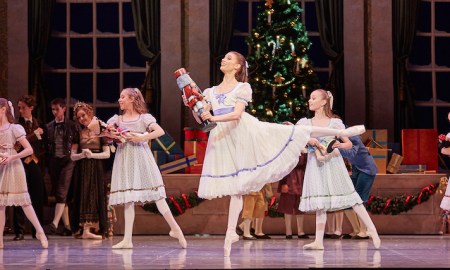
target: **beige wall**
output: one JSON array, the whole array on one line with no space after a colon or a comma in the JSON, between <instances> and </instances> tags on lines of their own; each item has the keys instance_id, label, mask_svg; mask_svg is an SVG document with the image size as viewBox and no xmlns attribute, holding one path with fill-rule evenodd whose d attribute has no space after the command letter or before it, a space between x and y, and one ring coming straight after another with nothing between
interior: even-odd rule
<instances>
[{"instance_id":1,"label":"beige wall","mask_svg":"<svg viewBox=\"0 0 450 270\"><path fill-rule=\"evenodd\" d=\"M351 125L364 123L368 129L389 129L388 141L393 141L394 118L393 85L392 35L391 26L392 22L391 13L391 0L368 1L360 0L345 0L344 5L344 48L346 100L346 122Z\"/></svg>"},{"instance_id":2,"label":"beige wall","mask_svg":"<svg viewBox=\"0 0 450 270\"><path fill-rule=\"evenodd\" d=\"M161 31L162 83L161 126L167 130L177 142L181 142L184 137L183 130L184 126L198 127L190 111L182 103L181 94L174 79L173 72L183 66L191 72L191 77L201 89L208 87L209 81L209 0L198 0L194 1L184 1L184 5L181 4L182 1L165 1L161 6L161 23L162 27ZM184 55L182 52L182 35L184 35L185 40ZM184 18L184 27L182 30L182 21ZM185 16L181 16L181 12L185 12Z\"/></svg>"}]
</instances>

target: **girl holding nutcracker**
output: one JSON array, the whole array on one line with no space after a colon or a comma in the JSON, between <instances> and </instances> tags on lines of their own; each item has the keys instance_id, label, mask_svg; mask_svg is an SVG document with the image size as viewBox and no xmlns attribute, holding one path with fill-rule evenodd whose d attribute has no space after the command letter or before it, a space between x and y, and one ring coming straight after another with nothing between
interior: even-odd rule
<instances>
[{"instance_id":1,"label":"girl holding nutcracker","mask_svg":"<svg viewBox=\"0 0 450 270\"><path fill-rule=\"evenodd\" d=\"M243 206L242 195L261 190L266 183L275 182L287 175L297 165L299 155L311 136L348 136L362 133L366 129L362 126L352 127L346 130L340 130L319 127L293 126L262 122L245 112L245 108L252 99L252 90L247 80L247 64L244 56L237 52L231 51L222 59L220 68L224 76L223 80L219 85L206 89L203 94L208 103L204 104L204 111L201 115L201 119L217 122L217 126L211 130L205 155L205 159L199 185L198 195L203 198L210 199L230 196L228 222L224 246L224 253L226 257L230 256L231 244L239 240L236 230L238 219ZM184 104L188 106L187 99L183 97ZM193 112L194 117L201 123L195 112Z\"/></svg>"},{"instance_id":2,"label":"girl holding nutcracker","mask_svg":"<svg viewBox=\"0 0 450 270\"><path fill-rule=\"evenodd\" d=\"M118 144L113 165L109 203L112 206L120 204L124 204L125 228L124 237L122 241L112 247L114 249L132 248L132 230L135 216L134 203L145 203L154 201L159 211L171 228L169 235L172 237L177 238L181 247L186 248L187 244L181 229L175 220L165 199L166 194L161 174L150 149L147 141L152 140L164 135L164 130L157 124L156 120L152 115L148 113L144 99L139 89L135 88L126 88L121 93L118 101L123 114L121 115L115 115L108 120L108 125L113 126L122 130L128 130L125 142ZM110 132L106 132L104 136L113 137ZM123 138L117 136L118 140Z\"/></svg>"},{"instance_id":3,"label":"girl holding nutcracker","mask_svg":"<svg viewBox=\"0 0 450 270\"><path fill-rule=\"evenodd\" d=\"M310 138L308 142L309 146L309 150L299 210L303 212L316 211L316 236L314 242L304 246L304 249L323 250L323 245L324 231L327 217L326 212L344 209L352 207L358 216L368 228L368 234L372 237L374 246L378 249L381 242L376 229L360 197L356 191L350 178L342 157L339 152L338 148L351 148L352 144L348 138L349 136L341 136L342 142L335 142L333 146L334 150L327 160L319 161L316 155L316 149L321 141L328 141L330 138ZM297 124L304 126L319 127L326 127L338 130L342 130L345 128L343 122L332 113L332 109L333 97L331 92L320 89L317 89L311 93L309 101L309 109L314 112L314 117L310 119L304 118L300 119Z\"/></svg>"},{"instance_id":4,"label":"girl holding nutcracker","mask_svg":"<svg viewBox=\"0 0 450 270\"><path fill-rule=\"evenodd\" d=\"M26 137L26 133L23 127L19 124L14 124L14 110L11 102L3 98L0 98L0 232L3 232L5 224L5 212L6 206L21 206L26 216L33 225L36 230L36 238L40 240L42 248L48 248L48 242L43 229L37 217L31 202L30 196L27 189L26 176L24 168L21 159L33 154L33 149ZM18 153L15 149L16 142L20 144L23 150ZM0 248L3 248L3 233L0 234Z\"/></svg>"}]
</instances>

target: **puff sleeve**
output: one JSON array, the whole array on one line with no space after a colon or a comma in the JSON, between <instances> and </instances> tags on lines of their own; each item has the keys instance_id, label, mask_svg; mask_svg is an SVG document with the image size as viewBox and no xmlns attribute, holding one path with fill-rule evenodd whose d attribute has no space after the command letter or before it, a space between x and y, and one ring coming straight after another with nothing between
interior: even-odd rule
<instances>
[{"instance_id":1,"label":"puff sleeve","mask_svg":"<svg viewBox=\"0 0 450 270\"><path fill-rule=\"evenodd\" d=\"M239 101L243 102L247 106L250 101L251 103L252 97L252 91L251 87L249 83L244 83L237 89L236 90L236 97L237 101Z\"/></svg>"},{"instance_id":2,"label":"puff sleeve","mask_svg":"<svg viewBox=\"0 0 450 270\"><path fill-rule=\"evenodd\" d=\"M116 114L110 118L107 122L108 125L114 126L118 126L118 117L120 117Z\"/></svg>"},{"instance_id":3,"label":"puff sleeve","mask_svg":"<svg viewBox=\"0 0 450 270\"><path fill-rule=\"evenodd\" d=\"M26 137L26 133L24 127L22 125L18 124L13 124L12 129L14 136L16 140L17 141L21 140L21 139Z\"/></svg>"},{"instance_id":4,"label":"puff sleeve","mask_svg":"<svg viewBox=\"0 0 450 270\"><path fill-rule=\"evenodd\" d=\"M331 123L330 127L334 129L345 129L345 125L343 123L341 119L337 118L333 118L331 119Z\"/></svg>"},{"instance_id":5,"label":"puff sleeve","mask_svg":"<svg viewBox=\"0 0 450 270\"><path fill-rule=\"evenodd\" d=\"M309 120L305 117L303 118L302 118L295 124L297 125L301 125L306 126L304 125L309 125Z\"/></svg>"},{"instance_id":6,"label":"puff sleeve","mask_svg":"<svg viewBox=\"0 0 450 270\"><path fill-rule=\"evenodd\" d=\"M202 92L204 97L207 99L205 100L211 101L210 95L211 91L212 88L208 88L206 89Z\"/></svg>"},{"instance_id":7,"label":"puff sleeve","mask_svg":"<svg viewBox=\"0 0 450 270\"><path fill-rule=\"evenodd\" d=\"M156 119L150 114L148 113L144 113L146 114L142 114L142 120L144 124L146 129L149 130L150 125L155 124L153 123L157 123Z\"/></svg>"}]
</instances>

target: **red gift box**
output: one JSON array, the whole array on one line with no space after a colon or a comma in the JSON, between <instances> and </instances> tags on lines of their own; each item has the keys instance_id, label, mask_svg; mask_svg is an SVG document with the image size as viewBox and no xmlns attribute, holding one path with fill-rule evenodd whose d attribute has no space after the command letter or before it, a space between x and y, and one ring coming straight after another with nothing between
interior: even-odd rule
<instances>
[{"instance_id":1,"label":"red gift box","mask_svg":"<svg viewBox=\"0 0 450 270\"><path fill-rule=\"evenodd\" d=\"M204 164L195 164L190 166L185 169L185 173L190 174L200 174L202 173L203 165Z\"/></svg>"},{"instance_id":2,"label":"red gift box","mask_svg":"<svg viewBox=\"0 0 450 270\"><path fill-rule=\"evenodd\" d=\"M402 153L403 159L402 164L409 165L417 165L421 164L426 165L427 170L438 170L438 159L437 130L433 129L402 129Z\"/></svg>"},{"instance_id":3,"label":"red gift box","mask_svg":"<svg viewBox=\"0 0 450 270\"><path fill-rule=\"evenodd\" d=\"M209 140L208 139L208 133L203 131L199 129L195 131L196 140L205 141Z\"/></svg>"},{"instance_id":4,"label":"red gift box","mask_svg":"<svg viewBox=\"0 0 450 270\"><path fill-rule=\"evenodd\" d=\"M186 127L182 130L184 130L185 138L186 141L192 141L196 139L196 130L195 128L187 127Z\"/></svg>"},{"instance_id":5,"label":"red gift box","mask_svg":"<svg viewBox=\"0 0 450 270\"><path fill-rule=\"evenodd\" d=\"M184 130L185 137L185 141L207 141L208 139L208 133L203 131L200 129L199 128L185 127Z\"/></svg>"},{"instance_id":6,"label":"red gift box","mask_svg":"<svg viewBox=\"0 0 450 270\"><path fill-rule=\"evenodd\" d=\"M203 164L206 149L207 143L207 141L185 141L184 144L184 148L185 156L196 155L197 160L199 164Z\"/></svg>"}]
</instances>

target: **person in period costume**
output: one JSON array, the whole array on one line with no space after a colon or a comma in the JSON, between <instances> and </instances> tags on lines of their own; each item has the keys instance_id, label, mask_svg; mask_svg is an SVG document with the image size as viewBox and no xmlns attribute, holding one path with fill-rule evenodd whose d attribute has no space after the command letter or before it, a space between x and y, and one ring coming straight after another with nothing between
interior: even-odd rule
<instances>
[{"instance_id":1,"label":"person in period costume","mask_svg":"<svg viewBox=\"0 0 450 270\"><path fill-rule=\"evenodd\" d=\"M32 113L36 106L36 101L34 96L28 95L24 95L18 98L18 108L20 115L18 122L25 130L27 139L30 143L33 149L33 154L29 156L22 158L22 162L25 170L26 175L28 192L29 192L32 204L40 223L43 223L44 211L44 204L46 203L47 199L43 175L45 157L46 141L46 126L40 121L32 115ZM24 240L25 228L25 215L21 207L14 207L13 213L14 217L13 223L15 236L13 240L17 241ZM35 228L32 226L32 237L35 238L36 232ZM20 143L16 143L20 151L21 146Z\"/></svg>"},{"instance_id":2,"label":"person in period costume","mask_svg":"<svg viewBox=\"0 0 450 270\"><path fill-rule=\"evenodd\" d=\"M33 149L26 137L26 133L23 127L18 124L14 124L14 110L11 102L3 98L0 98L0 232L3 232L5 225L5 210L7 206L21 206L23 211L34 227L36 231L36 238L40 240L42 248L48 248L48 242L46 236L32 205L29 193L27 189L26 174L21 159L33 154ZM15 146L16 142L20 143L23 150L19 152L16 151ZM0 235L0 248L3 248L3 233Z\"/></svg>"},{"instance_id":3,"label":"person in period costume","mask_svg":"<svg viewBox=\"0 0 450 270\"><path fill-rule=\"evenodd\" d=\"M71 159L76 162L72 180L72 208L70 222L73 233L77 234L78 238L85 239L101 239L108 236L107 219L107 215L106 186L104 176L104 160L110 158L110 148L105 138L97 137L87 127L94 117L93 107L83 102L77 102L74 107L74 117L76 122L82 127L79 132L79 135L75 137L72 147L71 154ZM98 224L99 230L99 235L90 232Z\"/></svg>"},{"instance_id":4,"label":"person in period costume","mask_svg":"<svg viewBox=\"0 0 450 270\"><path fill-rule=\"evenodd\" d=\"M117 130L127 130L126 137L126 141L118 144L113 165L109 205L124 205L125 227L124 237L122 241L113 246L113 249L132 248L132 232L135 214L134 207L135 203L143 204L149 202L155 202L159 211L171 228L169 235L177 239L182 248L186 248L187 244L181 229L175 220L165 199L166 194L161 174L148 144L148 140L152 140L164 135L164 130L157 124L156 120L152 115L148 113L144 99L139 89L135 88L126 88L120 93L119 104L123 114L119 115L115 115L108 120L107 124L113 127ZM111 136L111 132L106 132L104 136Z\"/></svg>"},{"instance_id":5,"label":"person in period costume","mask_svg":"<svg viewBox=\"0 0 450 270\"><path fill-rule=\"evenodd\" d=\"M341 136L342 142L337 141L333 146L334 150L331 158L325 161L317 161L315 149L323 140L328 141L326 137L311 138L308 143L309 147L308 157L305 174L302 193L299 210L303 212L316 212L316 236L314 242L308 244L303 247L305 249L319 250L324 249L323 242L325 226L327 217L326 212L352 208L368 229L368 233L372 238L375 248L379 248L381 242L376 229L366 209L360 196L356 191L343 160L338 149L343 148L351 148L352 144L348 137L350 136ZM297 125L305 126L326 127L342 131L345 127L341 120L332 113L332 97L331 92L320 89L316 89L310 94L309 105L309 109L314 112L314 117L309 119L303 118L298 121Z\"/></svg>"},{"instance_id":6,"label":"person in period costume","mask_svg":"<svg viewBox=\"0 0 450 270\"><path fill-rule=\"evenodd\" d=\"M224 256L229 257L232 244L240 239L236 231L238 219L243 206L242 195L261 190L265 184L278 181L290 172L297 165L299 155L311 136L345 136L359 134L365 131L364 126L357 126L341 131L333 129L279 124L262 122L244 111L246 107L252 98L252 89L247 80L248 73L245 58L238 52L233 51L226 54L222 60L220 68L224 75L222 82L216 86L206 89L203 93L207 101L204 111L201 115L202 120L217 122L217 126L210 131L198 192L199 197L209 199L230 196L230 202L227 229L224 246ZM188 106L187 99L183 98L184 104ZM201 123L197 115L193 113L194 117Z\"/></svg>"},{"instance_id":7,"label":"person in period costume","mask_svg":"<svg viewBox=\"0 0 450 270\"><path fill-rule=\"evenodd\" d=\"M305 213L299 211L300 197L301 197L307 158L307 153L303 153L299 158L298 163L294 169L289 174L279 181L278 188L280 195L277 211L284 214L285 228L286 239L293 239L292 226L292 217L295 216L297 224L297 236L301 239L307 239L310 237L304 233L304 221Z\"/></svg>"}]
</instances>

